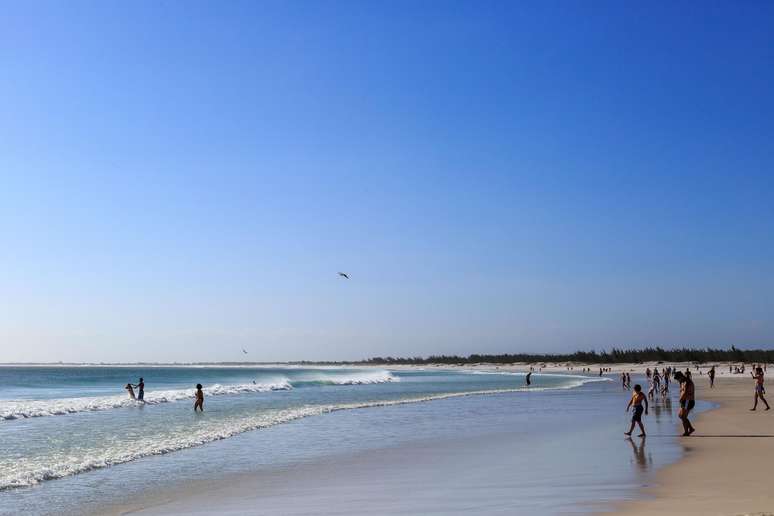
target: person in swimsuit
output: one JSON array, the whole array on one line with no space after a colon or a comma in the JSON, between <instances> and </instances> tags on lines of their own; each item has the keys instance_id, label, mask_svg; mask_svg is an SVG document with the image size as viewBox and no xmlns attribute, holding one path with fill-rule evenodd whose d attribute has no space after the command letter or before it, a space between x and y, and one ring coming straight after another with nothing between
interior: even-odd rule
<instances>
[{"instance_id":1,"label":"person in swimsuit","mask_svg":"<svg viewBox=\"0 0 774 516\"><path fill-rule=\"evenodd\" d=\"M627 413L632 406L634 409L631 421L631 425L629 431L624 434L630 437L636 424L640 426L641 432L640 437L644 437L646 433L642 422L643 406L644 401L644 412L646 416L648 413L648 399L642 392L641 384L635 384L634 391L626 409Z\"/></svg>"},{"instance_id":2,"label":"person in swimsuit","mask_svg":"<svg viewBox=\"0 0 774 516\"><path fill-rule=\"evenodd\" d=\"M133 385L133 387L138 388L137 400L139 401L143 401L144 403L144 381L142 377L141 377L138 384Z\"/></svg>"},{"instance_id":3,"label":"person in swimsuit","mask_svg":"<svg viewBox=\"0 0 774 516\"><path fill-rule=\"evenodd\" d=\"M689 376L679 371L674 373L674 377L680 384L680 397L679 399L681 408L678 415L682 422L684 429L683 436L690 436L695 430L688 418L690 411L695 407L695 390L693 382Z\"/></svg>"},{"instance_id":4,"label":"person in swimsuit","mask_svg":"<svg viewBox=\"0 0 774 516\"><path fill-rule=\"evenodd\" d=\"M127 391L130 399L134 400L136 399L132 385L133 384L128 383L125 387L125 388Z\"/></svg>"},{"instance_id":5,"label":"person in swimsuit","mask_svg":"<svg viewBox=\"0 0 774 516\"><path fill-rule=\"evenodd\" d=\"M754 405L750 410L754 412L757 408L759 398L766 406L765 410L769 410L770 408L768 403L764 396L765 392L764 385L764 372L762 368L758 367L755 372L755 374L751 373L752 377L756 380L755 386Z\"/></svg>"},{"instance_id":6,"label":"person in swimsuit","mask_svg":"<svg viewBox=\"0 0 774 516\"><path fill-rule=\"evenodd\" d=\"M195 399L194 410L196 413L197 407L203 413L203 407L204 395L202 389L202 385L197 383L196 388Z\"/></svg>"},{"instance_id":7,"label":"person in swimsuit","mask_svg":"<svg viewBox=\"0 0 774 516\"><path fill-rule=\"evenodd\" d=\"M526 382L526 385L529 386L531 385L531 379L532 371L531 371L529 372L528 372L525 378Z\"/></svg>"}]
</instances>

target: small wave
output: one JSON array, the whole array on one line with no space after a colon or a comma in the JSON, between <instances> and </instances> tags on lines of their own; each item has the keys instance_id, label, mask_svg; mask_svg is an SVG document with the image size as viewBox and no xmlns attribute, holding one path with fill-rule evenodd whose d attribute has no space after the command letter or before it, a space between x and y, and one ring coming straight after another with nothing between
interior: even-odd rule
<instances>
[{"instance_id":1,"label":"small wave","mask_svg":"<svg viewBox=\"0 0 774 516\"><path fill-rule=\"evenodd\" d=\"M64 415L82 412L90 412L131 407L137 407L141 402L130 399L125 395L112 395L114 396L69 398L45 400L22 400L0 401L0 420L8 421L27 418ZM384 370L375 371L353 371L308 373L292 380L282 377L267 383L228 385L214 384L203 389L206 395L231 395L292 389L305 384L322 385L364 385L399 381L399 378ZM194 398L195 389L179 389L181 390L146 391L144 401L146 405L153 405Z\"/></svg>"},{"instance_id":2,"label":"small wave","mask_svg":"<svg viewBox=\"0 0 774 516\"><path fill-rule=\"evenodd\" d=\"M579 379L583 379L584 383L597 382L603 382L614 381L608 377L588 376L575 374L553 373L545 373L533 372L532 377L536 378L541 377ZM460 370L461 373L477 375L495 375L526 376L527 372L511 371L485 370Z\"/></svg>"},{"instance_id":3,"label":"small wave","mask_svg":"<svg viewBox=\"0 0 774 516\"><path fill-rule=\"evenodd\" d=\"M291 381L295 387L304 384L333 385L361 385L387 383L400 381L399 377L394 376L391 372L384 370L364 370L360 371L354 371L332 372L328 371L316 373L306 373Z\"/></svg>"},{"instance_id":4,"label":"small wave","mask_svg":"<svg viewBox=\"0 0 774 516\"><path fill-rule=\"evenodd\" d=\"M11 420L27 418L63 415L84 412L90 412L137 406L143 403L132 399L125 395L116 395L103 397L90 397L24 401L22 400L0 402L0 420ZM264 392L280 390L289 390L293 386L286 380L270 383L226 385L215 384L204 389L205 394L213 396L235 394ZM195 389L170 390L146 392L144 400L146 405L153 405L194 398Z\"/></svg>"}]
</instances>

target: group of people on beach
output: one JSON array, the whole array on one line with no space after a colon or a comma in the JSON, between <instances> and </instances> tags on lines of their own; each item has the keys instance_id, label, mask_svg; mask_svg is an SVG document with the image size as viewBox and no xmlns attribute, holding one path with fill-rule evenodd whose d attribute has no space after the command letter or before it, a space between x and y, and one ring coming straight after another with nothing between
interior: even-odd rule
<instances>
[{"instance_id":1,"label":"group of people on beach","mask_svg":"<svg viewBox=\"0 0 774 516\"><path fill-rule=\"evenodd\" d=\"M695 406L695 388L691 372L687 367L685 371L673 371L671 367L667 367L659 374L657 367L653 372L647 367L645 374L650 386L647 397L643 392L641 384L635 384L632 395L626 407L627 412L633 408L630 429L624 434L630 437L636 425L641 429L640 437L645 437L646 433L642 420L643 414L647 416L649 407L648 398L654 400L653 391L658 392L660 384L663 382L661 393L663 397L667 397L670 376L680 384L680 410L678 414L684 429L683 436L689 436L696 431L688 417ZM755 381L754 404L750 411L757 410L759 399L766 406L765 410L769 410L770 406L765 398L764 377L766 368L756 365L751 375ZM710 388L714 388L714 384L716 375L715 366L712 366L708 372ZM631 381L629 373L621 373L623 388L628 389Z\"/></svg>"},{"instance_id":2,"label":"group of people on beach","mask_svg":"<svg viewBox=\"0 0 774 516\"><path fill-rule=\"evenodd\" d=\"M662 368L661 373L660 374L658 368L656 368L651 372L650 368L646 368L646 377L649 383L648 397L652 400L654 399L656 393L660 393L663 398L667 397L669 393L670 377L672 373L672 368L671 367Z\"/></svg>"},{"instance_id":3,"label":"group of people on beach","mask_svg":"<svg viewBox=\"0 0 774 516\"><path fill-rule=\"evenodd\" d=\"M144 380L141 376L137 384L128 383L125 387L128 393L130 399L145 403L144 398L144 389L145 387ZM203 412L204 395L202 384L197 384L195 394L194 412L199 411ZM134 388L138 389L137 395L135 395Z\"/></svg>"}]
</instances>

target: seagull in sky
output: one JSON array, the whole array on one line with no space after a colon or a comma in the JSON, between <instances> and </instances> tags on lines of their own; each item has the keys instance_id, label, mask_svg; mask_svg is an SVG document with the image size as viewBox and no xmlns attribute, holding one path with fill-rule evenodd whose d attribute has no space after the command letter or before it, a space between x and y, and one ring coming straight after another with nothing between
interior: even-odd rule
<instances>
[{"instance_id":1,"label":"seagull in sky","mask_svg":"<svg viewBox=\"0 0 774 516\"><path fill-rule=\"evenodd\" d=\"M243 347L242 351L244 354L248 354L248 353Z\"/></svg>"},{"instance_id":2,"label":"seagull in sky","mask_svg":"<svg viewBox=\"0 0 774 516\"><path fill-rule=\"evenodd\" d=\"M349 279L350 279L348 275L347 274L342 272L338 272L338 275L344 278Z\"/></svg>"}]
</instances>

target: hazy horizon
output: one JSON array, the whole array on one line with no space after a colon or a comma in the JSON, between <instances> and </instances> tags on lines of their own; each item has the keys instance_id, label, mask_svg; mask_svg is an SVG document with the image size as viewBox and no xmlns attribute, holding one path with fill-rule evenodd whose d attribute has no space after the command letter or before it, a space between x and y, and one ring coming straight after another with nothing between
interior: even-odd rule
<instances>
[{"instance_id":1,"label":"hazy horizon","mask_svg":"<svg viewBox=\"0 0 774 516\"><path fill-rule=\"evenodd\" d=\"M490 353L543 353L646 346L771 348L774 344L774 74L771 38L774 3L657 3L644 6L606 2L369 3L349 2L110 3L44 2L6 4L0 30L0 288L0 362L209 362L251 360L257 361L356 360L376 356Z\"/></svg>"}]
</instances>

